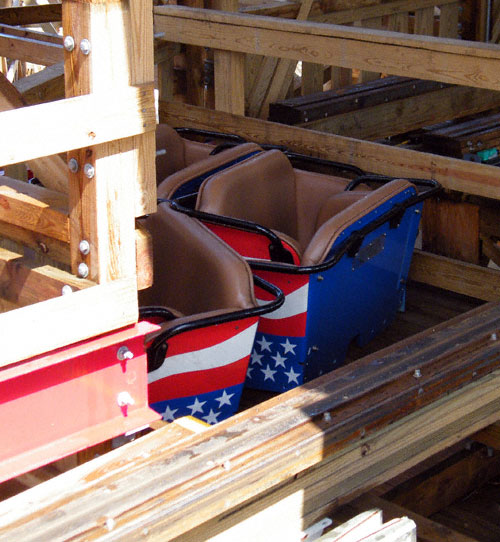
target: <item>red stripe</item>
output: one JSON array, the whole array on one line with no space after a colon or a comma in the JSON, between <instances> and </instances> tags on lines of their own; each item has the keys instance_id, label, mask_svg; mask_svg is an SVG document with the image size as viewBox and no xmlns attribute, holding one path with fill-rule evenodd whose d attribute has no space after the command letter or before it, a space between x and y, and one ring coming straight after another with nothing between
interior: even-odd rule
<instances>
[{"instance_id":1,"label":"red stripe","mask_svg":"<svg viewBox=\"0 0 500 542\"><path fill-rule=\"evenodd\" d=\"M295 291L309 282L309 275L307 274L302 275L290 274L282 272L267 271L263 270L259 270L254 273L258 276L280 288L286 296L287 295ZM258 296L260 299L269 300L273 298L273 296L264 292L259 289Z\"/></svg>"},{"instance_id":2,"label":"red stripe","mask_svg":"<svg viewBox=\"0 0 500 542\"><path fill-rule=\"evenodd\" d=\"M172 337L168 341L168 355L170 356L211 347L216 344L222 343L245 330L256 323L258 317L251 317L221 324L213 325L181 333Z\"/></svg>"},{"instance_id":3,"label":"red stripe","mask_svg":"<svg viewBox=\"0 0 500 542\"><path fill-rule=\"evenodd\" d=\"M156 381L149 384L148 389L150 403L211 392L224 388L241 384L245 379L250 356L249 354L242 359L232 364L217 368L174 375Z\"/></svg>"},{"instance_id":4,"label":"red stripe","mask_svg":"<svg viewBox=\"0 0 500 542\"><path fill-rule=\"evenodd\" d=\"M274 335L296 337L301 337L305 336L306 329L307 313L303 313L282 319L266 319L265 316L260 319L257 332L266 333Z\"/></svg>"}]
</instances>

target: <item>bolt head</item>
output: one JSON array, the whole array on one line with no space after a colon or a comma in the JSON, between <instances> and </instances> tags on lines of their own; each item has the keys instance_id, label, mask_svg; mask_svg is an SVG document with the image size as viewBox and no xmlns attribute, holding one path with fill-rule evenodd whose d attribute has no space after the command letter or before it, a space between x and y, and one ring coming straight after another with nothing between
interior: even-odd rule
<instances>
[{"instance_id":1,"label":"bolt head","mask_svg":"<svg viewBox=\"0 0 500 542\"><path fill-rule=\"evenodd\" d=\"M68 285L64 285L61 290L62 295L67 295L73 293L72 287Z\"/></svg>"},{"instance_id":2,"label":"bolt head","mask_svg":"<svg viewBox=\"0 0 500 542\"><path fill-rule=\"evenodd\" d=\"M119 407L121 407L130 406L135 404L135 402L133 398L128 391L123 391L118 393L117 398L117 403Z\"/></svg>"},{"instance_id":3,"label":"bolt head","mask_svg":"<svg viewBox=\"0 0 500 542\"><path fill-rule=\"evenodd\" d=\"M84 263L80 263L78 266L78 276L82 278L84 278L88 277L89 273L89 269L87 265Z\"/></svg>"},{"instance_id":4,"label":"bolt head","mask_svg":"<svg viewBox=\"0 0 500 542\"><path fill-rule=\"evenodd\" d=\"M74 38L71 36L68 35L64 37L63 44L65 49L69 52L73 51L75 45Z\"/></svg>"},{"instance_id":5,"label":"bolt head","mask_svg":"<svg viewBox=\"0 0 500 542\"><path fill-rule=\"evenodd\" d=\"M133 354L127 346L122 346L118 349L117 354L117 359L121 361L123 361L133 359L134 355Z\"/></svg>"},{"instance_id":6,"label":"bolt head","mask_svg":"<svg viewBox=\"0 0 500 542\"><path fill-rule=\"evenodd\" d=\"M91 49L91 44L89 40L87 39L83 39L80 43L80 48L81 52L85 55L87 55L90 53Z\"/></svg>"},{"instance_id":7,"label":"bolt head","mask_svg":"<svg viewBox=\"0 0 500 542\"><path fill-rule=\"evenodd\" d=\"M95 173L95 169L93 165L89 163L86 163L84 167L84 174L90 179L94 177Z\"/></svg>"},{"instance_id":8,"label":"bolt head","mask_svg":"<svg viewBox=\"0 0 500 542\"><path fill-rule=\"evenodd\" d=\"M82 255L88 255L90 251L90 245L88 241L86 240L82 240L79 244L79 249Z\"/></svg>"},{"instance_id":9,"label":"bolt head","mask_svg":"<svg viewBox=\"0 0 500 542\"><path fill-rule=\"evenodd\" d=\"M68 167L71 172L75 173L78 171L79 167L78 161L74 158L71 158L68 162Z\"/></svg>"},{"instance_id":10,"label":"bolt head","mask_svg":"<svg viewBox=\"0 0 500 542\"><path fill-rule=\"evenodd\" d=\"M420 369L415 369L414 374L414 378L421 378L421 373Z\"/></svg>"}]
</instances>

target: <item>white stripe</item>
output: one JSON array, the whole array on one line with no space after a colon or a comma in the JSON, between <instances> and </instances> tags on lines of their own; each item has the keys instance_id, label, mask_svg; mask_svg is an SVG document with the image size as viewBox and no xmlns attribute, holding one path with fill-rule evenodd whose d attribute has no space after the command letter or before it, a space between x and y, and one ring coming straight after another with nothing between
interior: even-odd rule
<instances>
[{"instance_id":1,"label":"white stripe","mask_svg":"<svg viewBox=\"0 0 500 542\"><path fill-rule=\"evenodd\" d=\"M263 316L263 318L270 319L281 319L301 314L307 311L308 301L308 282L305 285L285 296L285 302L280 308L270 313ZM258 303L262 305L268 302L258 299Z\"/></svg>"},{"instance_id":2,"label":"white stripe","mask_svg":"<svg viewBox=\"0 0 500 542\"><path fill-rule=\"evenodd\" d=\"M257 323L225 341L203 349L191 351L166 358L161 366L148 374L148 382L150 383L165 377L172 375L226 366L239 360L250 354L256 333Z\"/></svg>"}]
</instances>

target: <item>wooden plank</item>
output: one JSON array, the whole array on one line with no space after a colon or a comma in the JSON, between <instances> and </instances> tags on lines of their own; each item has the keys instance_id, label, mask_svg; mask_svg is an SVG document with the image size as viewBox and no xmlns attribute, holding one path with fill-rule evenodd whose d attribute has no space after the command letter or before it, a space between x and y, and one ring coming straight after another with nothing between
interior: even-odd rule
<instances>
[{"instance_id":1,"label":"wooden plank","mask_svg":"<svg viewBox=\"0 0 500 542\"><path fill-rule=\"evenodd\" d=\"M307 388L298 388L269 401L265 407L256 407L180 442L171 435L168 426L47 482L43 487L34 488L2 503L0 507L0 540L20 539L28 542L36 537L54 540L137 540L147 535L151 540L203 540L234 525L252 513L299 491L303 491L305 508L336 497L338 503L393 476L498 419L500 375L496 372L424 406L383 428L371 427L352 441L345 439L354 426L346 426L347 433L340 433L342 396L359 387L368 376L384 370L384 364L374 365L384 354L366 358L362 376L346 369L324 377ZM380 409L389 396L385 390L370 406L381 415ZM407 343L389 351L404 360L403 348L408 352ZM351 379L349 392L342 379L349 375ZM459 321L466 326L471 324L470 315ZM452 323L438 329L452 331ZM482 320L485 313L476 312L475 316ZM335 394L340 401L335 408L333 400ZM453 334L447 338L453 342L457 337ZM48 510L58 510L58 514L49 514Z\"/></svg>"},{"instance_id":2,"label":"wooden plank","mask_svg":"<svg viewBox=\"0 0 500 542\"><path fill-rule=\"evenodd\" d=\"M62 45L58 44L43 42L37 40L9 35L0 32L0 55L12 59L16 59L25 62L30 62L47 66L61 62L63 53Z\"/></svg>"},{"instance_id":3,"label":"wooden plank","mask_svg":"<svg viewBox=\"0 0 500 542\"><path fill-rule=\"evenodd\" d=\"M63 287L68 286L75 291L94 286L92 282L76 278L69 273L49 266L31 266L29 262L18 254L0 248L0 297L13 304L18 308L61 296Z\"/></svg>"},{"instance_id":4,"label":"wooden plank","mask_svg":"<svg viewBox=\"0 0 500 542\"><path fill-rule=\"evenodd\" d=\"M432 469L408 481L401 486L389 492L386 496L389 500L422 516L430 516L444 509L451 504L468 495L472 491L500 474L500 457L498 453L490 457L486 449L483 447L478 450L470 453L465 451L454 456Z\"/></svg>"},{"instance_id":5,"label":"wooden plank","mask_svg":"<svg viewBox=\"0 0 500 542\"><path fill-rule=\"evenodd\" d=\"M457 3L444 5L440 6L439 33L439 37L450 38L459 38L459 12L460 4L458 1Z\"/></svg>"},{"instance_id":6,"label":"wooden plank","mask_svg":"<svg viewBox=\"0 0 500 542\"><path fill-rule=\"evenodd\" d=\"M477 442L479 442L495 450L500 451L500 423L495 423L485 428L471 436L471 439Z\"/></svg>"},{"instance_id":7,"label":"wooden plank","mask_svg":"<svg viewBox=\"0 0 500 542\"><path fill-rule=\"evenodd\" d=\"M479 264L480 249L479 242L479 206L466 202L458 202L445 199L425 201L422 217L422 250L474 264Z\"/></svg>"},{"instance_id":8,"label":"wooden plank","mask_svg":"<svg viewBox=\"0 0 500 542\"><path fill-rule=\"evenodd\" d=\"M267 118L269 109L269 104L285 97L292 81L295 70L298 62L291 62L282 58L276 58L270 59L264 58L263 66L267 67L271 62L271 66L274 66L274 72L268 85L265 86L266 90L258 111L259 118ZM309 16L312 4L312 0L303 0L300 5L300 8L297 14L297 21L305 21ZM264 79L265 76L259 76ZM274 55L278 57L281 55Z\"/></svg>"},{"instance_id":9,"label":"wooden plank","mask_svg":"<svg viewBox=\"0 0 500 542\"><path fill-rule=\"evenodd\" d=\"M344 517L348 514L358 513L368 509L377 508L382 510L385 521L399 517L406 516L413 520L417 526L418 538L419 542L477 542L475 539L449 528L390 501L377 496L370 492L349 503L342 511L336 513L336 517L340 519Z\"/></svg>"},{"instance_id":10,"label":"wooden plank","mask_svg":"<svg viewBox=\"0 0 500 542\"><path fill-rule=\"evenodd\" d=\"M13 85L21 94L26 105L33 105L60 99L64 98L64 67L63 63L57 63L29 76L14 81Z\"/></svg>"},{"instance_id":11,"label":"wooden plank","mask_svg":"<svg viewBox=\"0 0 500 542\"><path fill-rule=\"evenodd\" d=\"M383 29L383 22L382 17L374 17L360 21L359 23L355 22L354 25L355 26L372 29ZM359 75L358 82L361 83L375 80L380 77L380 72L362 70ZM399 17L398 15L389 17L391 22L392 17Z\"/></svg>"},{"instance_id":12,"label":"wooden plank","mask_svg":"<svg viewBox=\"0 0 500 542\"><path fill-rule=\"evenodd\" d=\"M174 126L198 127L236 133L251 141L266 143L277 141L296 151L356 165L366 170L391 176L432 178L438 180L445 188L497 199L500 193L500 168L394 147L390 147L378 144L296 127L287 126L255 119L213 111L208 111L183 104L167 103L161 102L160 107L160 120Z\"/></svg>"},{"instance_id":13,"label":"wooden plank","mask_svg":"<svg viewBox=\"0 0 500 542\"><path fill-rule=\"evenodd\" d=\"M414 34L434 36L434 6L428 6L430 7L421 8L415 11L415 19Z\"/></svg>"},{"instance_id":14,"label":"wooden plank","mask_svg":"<svg viewBox=\"0 0 500 542\"><path fill-rule=\"evenodd\" d=\"M67 167L60 156L48 156L32 160L27 162L28 167L32 170L36 177L48 188L63 192L67 190ZM24 107L26 104L24 97L18 89L12 84L7 79L4 75L0 73L0 111L6 111Z\"/></svg>"},{"instance_id":15,"label":"wooden plank","mask_svg":"<svg viewBox=\"0 0 500 542\"><path fill-rule=\"evenodd\" d=\"M270 17L260 17L214 12L171 6L154 7L156 32L164 32L169 40L244 53L259 54L345 67L355 67L360 69L414 77L483 88L500 89L500 79L498 67L500 60L500 51L494 45L402 34L391 32L339 27L310 22L280 20ZM287 48L284 43L294 43Z\"/></svg>"},{"instance_id":16,"label":"wooden plank","mask_svg":"<svg viewBox=\"0 0 500 542\"><path fill-rule=\"evenodd\" d=\"M51 4L28 6L0 8L0 23L11 25L19 25L38 24L48 22L55 22L61 20L61 4Z\"/></svg>"},{"instance_id":17,"label":"wooden plank","mask_svg":"<svg viewBox=\"0 0 500 542\"><path fill-rule=\"evenodd\" d=\"M383 519L381 510L373 509L364 509L366 510L346 521L318 539L321 542L356 542L367 537L380 528L383 523Z\"/></svg>"},{"instance_id":18,"label":"wooden plank","mask_svg":"<svg viewBox=\"0 0 500 542\"><path fill-rule=\"evenodd\" d=\"M124 87L118 94L112 91L77 97L62 101L25 107L14 111L7 111L0 113L0 123L5 133L9 133L9 139L3 139L0 151L0 164L5 165L26 161L116 139L124 138L149 131L154 132L156 121L152 88ZM40 138L39 132L25 129L31 125L44 126L44 137ZM23 146L18 145L18 141L23 141ZM71 124L65 121L72 119ZM122 114L127 110L127 115Z\"/></svg>"},{"instance_id":19,"label":"wooden plank","mask_svg":"<svg viewBox=\"0 0 500 542\"><path fill-rule=\"evenodd\" d=\"M457 118L481 112L498 106L500 102L500 94L496 91L458 86L454 86L410 98L382 104L302 124L302 126L313 129L361 139L374 140L406 132L423 127L435 122L443 122L451 118Z\"/></svg>"},{"instance_id":20,"label":"wooden plank","mask_svg":"<svg viewBox=\"0 0 500 542\"><path fill-rule=\"evenodd\" d=\"M500 272L493 269L486 268L428 253L416 251L412 260L410 271L410 279L425 283L458 293L487 301L500 300Z\"/></svg>"},{"instance_id":21,"label":"wooden plank","mask_svg":"<svg viewBox=\"0 0 500 542\"><path fill-rule=\"evenodd\" d=\"M118 280L104 285L87 289L8 312L0 315L0 325L2 332L0 339L0 348L2 352L1 367L22 360L40 353L45 352L137 322L137 294L135 278ZM20 330L29 330L29 340L12 340L20 336Z\"/></svg>"},{"instance_id":22,"label":"wooden plank","mask_svg":"<svg viewBox=\"0 0 500 542\"><path fill-rule=\"evenodd\" d=\"M1 177L0 182L0 221L20 227L63 242L69 242L69 220L68 213L49 206L50 200L41 200L36 197L40 192L37 187L23 182ZM50 198L51 193L46 191Z\"/></svg>"}]
</instances>

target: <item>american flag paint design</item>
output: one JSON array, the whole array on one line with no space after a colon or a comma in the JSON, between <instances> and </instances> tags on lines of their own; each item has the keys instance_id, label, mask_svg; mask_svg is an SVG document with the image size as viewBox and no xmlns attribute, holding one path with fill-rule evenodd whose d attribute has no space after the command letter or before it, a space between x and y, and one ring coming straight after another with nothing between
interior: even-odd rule
<instances>
[{"instance_id":1,"label":"american flag paint design","mask_svg":"<svg viewBox=\"0 0 500 542\"><path fill-rule=\"evenodd\" d=\"M166 421L185 415L192 415L209 423L215 423L235 413L238 407L242 388L257 327L257 317L245 319L188 331L172 337L168 340L168 349L166 358L161 366L148 374L148 382L149 402L154 409L162 414Z\"/></svg>"},{"instance_id":2,"label":"american flag paint design","mask_svg":"<svg viewBox=\"0 0 500 542\"><path fill-rule=\"evenodd\" d=\"M282 289L285 294L285 302L282 307L271 313L261 317L258 328L245 383L247 387L273 391L285 391L303 383L304 365L307 353L306 325L309 290L309 276L278 273L272 272L259 272L260 276ZM266 300L264 293L259 291L258 295Z\"/></svg>"}]
</instances>

